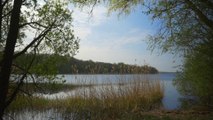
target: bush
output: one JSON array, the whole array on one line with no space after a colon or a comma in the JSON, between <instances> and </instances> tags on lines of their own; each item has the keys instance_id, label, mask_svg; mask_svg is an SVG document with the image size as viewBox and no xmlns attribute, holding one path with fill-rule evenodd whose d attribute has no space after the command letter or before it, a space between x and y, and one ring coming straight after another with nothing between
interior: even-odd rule
<instances>
[{"instance_id":1,"label":"bush","mask_svg":"<svg viewBox=\"0 0 213 120\"><path fill-rule=\"evenodd\" d=\"M179 74L176 81L174 82L176 83L180 91L185 95L190 95L198 97L200 102L203 104L210 106L212 106L213 104L213 59L213 49L211 45L204 45L204 44L198 47L197 47L195 51L186 56L185 62L183 66L184 69L183 69L182 73Z\"/></svg>"}]
</instances>

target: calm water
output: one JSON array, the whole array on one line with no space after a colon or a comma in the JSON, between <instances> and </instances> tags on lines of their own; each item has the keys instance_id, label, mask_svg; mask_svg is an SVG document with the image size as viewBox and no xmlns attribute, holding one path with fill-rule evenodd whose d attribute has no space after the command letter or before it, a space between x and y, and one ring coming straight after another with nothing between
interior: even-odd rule
<instances>
[{"instance_id":1,"label":"calm water","mask_svg":"<svg viewBox=\"0 0 213 120\"><path fill-rule=\"evenodd\" d=\"M174 85L173 84L173 80L175 77L175 73L161 73L159 74L138 75L100 75L66 75L64 76L67 83L77 84L81 83L88 84L92 83L101 84L113 83L116 84L120 82L122 78L122 82L125 81L127 82L131 80L132 77L136 77L140 76L140 78L143 78L149 80L159 80L163 82L164 86L164 98L162 99L163 107L166 109L171 110L180 108L181 102L178 100L182 97L176 89Z\"/></svg>"},{"instance_id":2,"label":"calm water","mask_svg":"<svg viewBox=\"0 0 213 120\"><path fill-rule=\"evenodd\" d=\"M180 108L181 103L179 100L184 96L181 96L179 92L178 92L173 84L173 80L175 77L175 73L161 73L159 74L146 74L138 75L140 74L130 75L132 74L124 75L96 75L64 75L64 79L65 79L67 84L91 84L97 84L96 89L98 89L98 84L116 84L114 85L121 83L119 82L125 83L125 82L129 83L134 77L147 80L160 80L164 85L164 96L162 100L163 106L165 109L170 110L176 109ZM48 94L42 95L43 97L52 99L57 98L65 98L68 96L72 96L83 91L84 93L86 88L80 88L75 90L66 92L62 91L54 94Z\"/></svg>"},{"instance_id":3,"label":"calm water","mask_svg":"<svg viewBox=\"0 0 213 120\"><path fill-rule=\"evenodd\" d=\"M175 73L159 73L161 74L156 74L140 75L138 74L134 75L128 74L130 75L64 75L64 78L68 84L97 84L97 88L98 86L98 84L106 84L111 83L116 85L117 84L122 81L122 83L125 82L131 82L132 78L137 78L137 77L147 80L160 80L164 85L164 96L162 100L163 106L165 109L170 110L176 109L180 108L181 104L182 103L178 100L184 96L181 96L173 84L173 80L175 77ZM53 99L56 98L63 98L63 97L75 95L75 93L81 92L82 89L81 88L74 91L64 92L63 91L55 94L45 95L43 95L44 97ZM82 91L85 91L85 87L84 90Z\"/></svg>"},{"instance_id":4,"label":"calm water","mask_svg":"<svg viewBox=\"0 0 213 120\"><path fill-rule=\"evenodd\" d=\"M183 97L178 92L173 84L173 79L175 78L175 74L173 73L161 73L159 74L137 75L64 75L64 79L65 79L67 84L98 84L106 84L111 83L116 85L117 84L122 81L123 82L131 82L131 78L134 77L138 78L136 77L142 78L146 80L160 80L164 85L164 96L162 100L163 105L164 109L171 110L177 109L181 107L181 102L178 100ZM11 116L17 120L29 119L32 120L47 120L52 119L63 120L68 118L62 114L54 110L50 109L51 110L39 111L34 111L28 110L22 111L15 113L11 113L9 116ZM75 95L75 93L80 92L82 88L75 90L67 92L63 91L55 94L46 95L42 96L48 98L52 99L57 98L62 98L68 96ZM12 120L8 115L5 119L8 120ZM67 119L72 119L73 117L72 116Z\"/></svg>"}]
</instances>

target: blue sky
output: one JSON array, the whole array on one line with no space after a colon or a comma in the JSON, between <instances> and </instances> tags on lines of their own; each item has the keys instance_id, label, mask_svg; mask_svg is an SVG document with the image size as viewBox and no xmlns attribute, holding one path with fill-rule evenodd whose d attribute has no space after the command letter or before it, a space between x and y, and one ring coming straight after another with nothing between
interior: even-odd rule
<instances>
[{"instance_id":1,"label":"blue sky","mask_svg":"<svg viewBox=\"0 0 213 120\"><path fill-rule=\"evenodd\" d=\"M173 72L177 70L176 66L181 64L181 59L169 54L165 54L159 55L158 49L153 52L149 50L148 51L147 36L151 35L157 32L158 23L153 23L150 17L142 13L140 8L135 9L131 14L127 15L123 15L118 17L118 13L113 13L109 15L107 13L107 8L103 6L96 6L93 11L92 16L88 14L89 9L85 8L82 10L75 8L73 14L74 22L73 22L75 33L81 39L80 43L80 47L79 51L75 57L79 59L86 60L90 60L104 62L115 63L122 62L128 64L133 64L142 65L147 64L157 68L160 71L173 71Z\"/></svg>"}]
</instances>

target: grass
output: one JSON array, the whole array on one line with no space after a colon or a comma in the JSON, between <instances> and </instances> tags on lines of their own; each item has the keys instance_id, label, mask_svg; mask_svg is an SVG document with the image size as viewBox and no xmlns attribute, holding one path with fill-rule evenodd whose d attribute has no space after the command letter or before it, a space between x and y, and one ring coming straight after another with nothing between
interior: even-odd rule
<instances>
[{"instance_id":1,"label":"grass","mask_svg":"<svg viewBox=\"0 0 213 120\"><path fill-rule=\"evenodd\" d=\"M75 113L75 115L81 118L76 118L79 119L87 118L92 119L115 119L120 118L126 115L126 114L130 114L139 112L148 111L157 108L161 105L161 100L163 96L163 89L159 81L153 81L135 80L134 82L130 83L126 83L120 84L117 86L111 84L99 86L99 88L91 87L85 91L82 92L82 93L78 93L78 95L74 98L68 98L63 100L59 100L57 103L63 108L63 106L64 102L67 106L66 112L69 113ZM83 92L87 92L87 94L84 94Z\"/></svg>"},{"instance_id":2,"label":"grass","mask_svg":"<svg viewBox=\"0 0 213 120\"><path fill-rule=\"evenodd\" d=\"M139 77L131 78L131 82L121 81L116 85L111 83L107 84L98 85L88 85L90 86L80 88L81 90L76 93L75 96L71 96L61 99L47 99L40 97L21 95L17 96L16 100L12 103L7 112L21 111L26 109L36 111L41 111L50 109L54 109L58 111L66 116L66 118L78 119L105 120L167 120L213 120L213 113L208 111L206 112L202 112L198 110L194 111L189 110L183 111L166 111L161 109L161 100L163 97L163 85L159 81L151 80L144 80ZM72 90L80 86L64 85L65 88L61 87L57 88L56 91L63 90ZM42 84L44 88L47 85ZM59 84L55 86L60 86Z\"/></svg>"},{"instance_id":3,"label":"grass","mask_svg":"<svg viewBox=\"0 0 213 120\"><path fill-rule=\"evenodd\" d=\"M70 96L63 99L47 99L40 97L21 95L17 96L16 100L12 103L8 110L9 111L19 111L23 109L29 109L38 110L54 108L55 109L62 110L66 113L74 113L78 116L85 117L87 117L88 113L90 118L95 119L107 118L111 119L118 118L130 113L135 113L145 111L149 111L158 107L161 106L161 100L163 96L163 89L162 85L160 81L150 80L144 80L139 77L132 77L129 83L121 80L116 85L111 83L99 85L92 85L85 87L81 88L81 91L77 92L74 96ZM73 89L77 87L71 86L65 85L63 89L59 87L59 88L55 88L61 85L55 84L53 88L58 91L60 89L62 90L67 89ZM50 85L46 84L39 84L48 90ZM27 86L32 86L31 84ZM85 112L87 115L85 116Z\"/></svg>"},{"instance_id":4,"label":"grass","mask_svg":"<svg viewBox=\"0 0 213 120\"><path fill-rule=\"evenodd\" d=\"M168 111L162 110L154 111L143 113L140 114L141 118L144 118L141 120L212 120L213 118L213 112L209 111L198 111L194 110L190 109L192 110L178 110Z\"/></svg>"}]
</instances>

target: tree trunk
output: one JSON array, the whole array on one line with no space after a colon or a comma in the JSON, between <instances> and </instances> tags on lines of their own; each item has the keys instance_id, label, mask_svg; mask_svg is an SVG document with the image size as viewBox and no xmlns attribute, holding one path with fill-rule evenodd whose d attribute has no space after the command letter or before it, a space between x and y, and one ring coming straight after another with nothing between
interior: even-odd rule
<instances>
[{"instance_id":1,"label":"tree trunk","mask_svg":"<svg viewBox=\"0 0 213 120\"><path fill-rule=\"evenodd\" d=\"M19 25L20 11L22 3L22 0L14 0L13 8L11 16L10 25L10 27L7 38L6 43L5 49L3 54L2 63L0 74L0 119L2 119L4 112L6 108L7 97L9 85L9 80L11 72L11 69L13 57L15 46L17 40L19 29Z\"/></svg>"},{"instance_id":2,"label":"tree trunk","mask_svg":"<svg viewBox=\"0 0 213 120\"><path fill-rule=\"evenodd\" d=\"M2 14L3 10L2 0L0 0L0 42L2 39L2 16L3 12ZM1 48L0 47L0 49L1 49Z\"/></svg>"}]
</instances>

